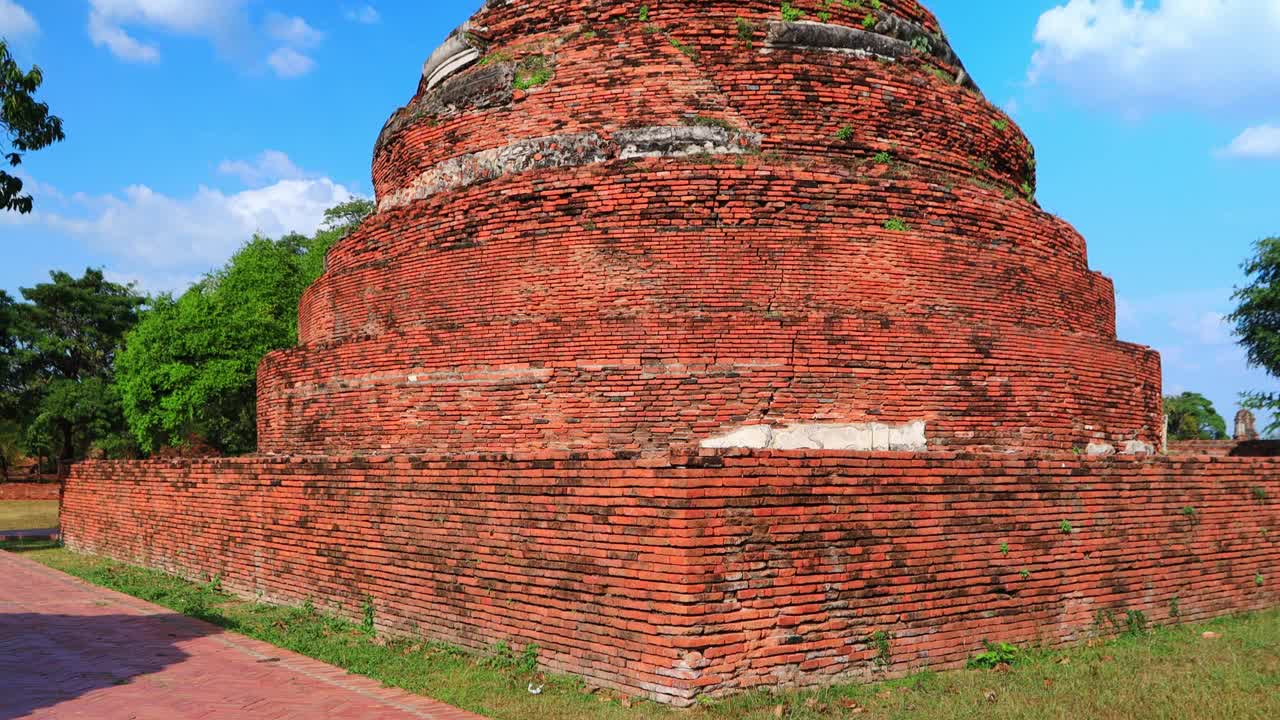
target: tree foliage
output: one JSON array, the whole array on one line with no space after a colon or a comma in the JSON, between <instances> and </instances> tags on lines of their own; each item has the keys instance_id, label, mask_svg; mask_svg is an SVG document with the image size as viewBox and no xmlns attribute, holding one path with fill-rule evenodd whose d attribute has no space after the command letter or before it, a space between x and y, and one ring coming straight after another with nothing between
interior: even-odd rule
<instances>
[{"instance_id":1,"label":"tree foliage","mask_svg":"<svg viewBox=\"0 0 1280 720\"><path fill-rule=\"evenodd\" d=\"M21 164L23 153L34 152L65 139L61 119L51 114L48 105L37 101L34 96L43 81L43 75L38 66L24 72L12 57L5 42L0 38L0 141L7 141L8 147L0 146L0 158L12 168ZM32 196L22 194L24 183L20 178L0 170L0 211L16 211L20 213L30 213L33 206Z\"/></svg>"},{"instance_id":2,"label":"tree foliage","mask_svg":"<svg viewBox=\"0 0 1280 720\"><path fill-rule=\"evenodd\" d=\"M10 325L6 332L5 351L8 378L3 392L6 418L25 427L24 445L29 452L56 458L65 463L84 457L91 448L119 450L123 419L113 384L113 369L116 353L127 331L135 325L143 300L132 288L107 281L100 270L88 269L80 279L60 271L50 272L51 282L21 289L24 303L8 303L6 311Z\"/></svg>"},{"instance_id":3,"label":"tree foliage","mask_svg":"<svg viewBox=\"0 0 1280 720\"><path fill-rule=\"evenodd\" d=\"M1170 440L1218 440L1227 439L1227 429L1225 420L1216 410L1210 400L1198 393L1185 392L1177 396L1166 397L1164 401L1166 414L1168 418L1168 432Z\"/></svg>"},{"instance_id":4,"label":"tree foliage","mask_svg":"<svg viewBox=\"0 0 1280 720\"><path fill-rule=\"evenodd\" d=\"M1262 239L1255 246L1255 254L1241 265L1249 284L1236 290L1234 298L1238 304L1236 310L1227 318L1234 326L1234 331L1245 350L1250 364L1263 369L1274 377L1280 377L1280 237ZM1280 411L1280 393L1255 392L1245 394L1245 406L1250 409ZM1280 412L1269 429L1272 433L1280 429Z\"/></svg>"},{"instance_id":5,"label":"tree foliage","mask_svg":"<svg viewBox=\"0 0 1280 720\"><path fill-rule=\"evenodd\" d=\"M371 202L357 200L329 210L323 228L312 238L293 234L277 240L256 237L238 251L224 267L212 273L178 297L164 296L155 299L132 333L117 363L117 382L129 428L142 449L148 453L164 446L179 446L196 438L232 455L256 449L256 373L259 362L269 352L297 344L297 308L302 292L322 273L325 251L372 210Z\"/></svg>"},{"instance_id":6,"label":"tree foliage","mask_svg":"<svg viewBox=\"0 0 1280 720\"><path fill-rule=\"evenodd\" d=\"M17 307L10 295L0 289L0 419L12 419L16 416L19 388L18 364L16 353Z\"/></svg>"}]
</instances>

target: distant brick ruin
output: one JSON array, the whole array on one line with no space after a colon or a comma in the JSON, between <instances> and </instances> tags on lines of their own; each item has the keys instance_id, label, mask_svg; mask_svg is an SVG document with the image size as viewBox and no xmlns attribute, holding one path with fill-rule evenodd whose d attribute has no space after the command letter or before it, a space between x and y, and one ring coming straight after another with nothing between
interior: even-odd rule
<instances>
[{"instance_id":1,"label":"distant brick ruin","mask_svg":"<svg viewBox=\"0 0 1280 720\"><path fill-rule=\"evenodd\" d=\"M246 458L78 464L65 489L63 531L68 546L194 577L218 575L231 591L353 615L372 597L379 631L421 633L470 648L537 642L546 667L675 705L756 686L807 685L960 665L985 639L1057 645L1111 632L1128 610L1168 623L1275 605L1280 598L1280 459L1157 455L1163 431L1160 359L1153 350L1117 341L1113 284L1089 268L1083 238L1035 204L1035 153L1014 122L984 98L929 12L912 0L807 6L803 18L782 19L776 1L674 0L641 4L608 0L491 0L426 61L418 90L381 130L372 164L379 211L329 252L325 273L300 302L300 347L268 355L259 369L259 455Z\"/></svg>"}]
</instances>

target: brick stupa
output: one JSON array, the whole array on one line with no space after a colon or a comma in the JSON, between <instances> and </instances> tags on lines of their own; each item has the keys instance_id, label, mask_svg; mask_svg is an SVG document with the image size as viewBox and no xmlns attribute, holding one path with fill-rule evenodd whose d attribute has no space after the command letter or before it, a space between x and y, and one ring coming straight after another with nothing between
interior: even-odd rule
<instances>
[{"instance_id":1,"label":"brick stupa","mask_svg":"<svg viewBox=\"0 0 1280 720\"><path fill-rule=\"evenodd\" d=\"M611 449L659 453L673 446L911 450L1149 450L1160 443L1161 367L1154 351L1117 341L1113 284L1088 268L1085 242L1069 225L1036 206L1034 151L1015 123L981 95L928 11L912 0L806 6L797 22L782 20L777 2L670 1L638 2L490 1L429 58L413 99L390 119L377 141L372 169L379 211L329 253L326 272L301 301L300 348L272 355L260 369L260 448L267 454Z\"/></svg>"},{"instance_id":2,"label":"brick stupa","mask_svg":"<svg viewBox=\"0 0 1280 720\"><path fill-rule=\"evenodd\" d=\"M913 1L798 3L805 16L781 18L777 2L707 1L640 2L493 0L430 57L413 100L387 122L373 157L379 211L331 250L325 273L301 301L300 347L268 356L259 373L260 454L248 457L77 463L64 487L61 528L66 547L208 581L244 597L323 609L387 633L432 639L484 653L499 643L525 653L536 644L540 669L572 673L592 684L681 706L751 688L824 684L962 666L990 640L1055 648L1120 630L1127 616L1167 625L1280 605L1280 458L1151 454L1163 425L1158 355L1116 340L1112 283L1089 269L1080 235L1035 205L1033 152L1014 123L982 97L928 12Z\"/></svg>"}]
</instances>

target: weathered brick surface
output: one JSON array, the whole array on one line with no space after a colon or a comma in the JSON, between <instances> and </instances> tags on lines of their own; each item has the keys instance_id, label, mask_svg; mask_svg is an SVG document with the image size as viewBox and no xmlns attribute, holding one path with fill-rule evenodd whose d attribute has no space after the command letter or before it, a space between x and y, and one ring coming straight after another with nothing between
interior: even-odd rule
<instances>
[{"instance_id":1,"label":"weathered brick surface","mask_svg":"<svg viewBox=\"0 0 1280 720\"><path fill-rule=\"evenodd\" d=\"M1035 185L1034 154L1020 130L974 88L929 14L912 0L886 0L876 12L831 2L829 26L779 24L777 2L692 0L650 3L650 21L638 22L639 3L493 0L431 61L413 100L390 119L376 145L373 172L380 210L330 251L325 274L300 301L300 348L270 354L258 370L260 457L77 465L64 496L63 535L70 546L200 578L219 574L230 590L287 602L313 601L351 616L371 597L380 627L482 648L499 641L538 642L549 667L675 704L756 685L805 684L959 664L987 639L1055 645L1110 631L1131 611L1164 623L1276 604L1280 548L1280 460L1203 457L1089 460L1070 452L1091 443L1159 442L1163 423L1159 355L1117 340L1112 282L1089 269L1084 239L1027 197ZM742 425L905 423L924 421L930 447L969 454L698 453L687 448ZM555 73L546 85L520 90L514 80L535 55Z\"/></svg>"},{"instance_id":2,"label":"weathered brick surface","mask_svg":"<svg viewBox=\"0 0 1280 720\"><path fill-rule=\"evenodd\" d=\"M9 500L58 500L60 486L56 483L6 483L0 482L0 501Z\"/></svg>"},{"instance_id":3,"label":"weathered brick surface","mask_svg":"<svg viewBox=\"0 0 1280 720\"><path fill-rule=\"evenodd\" d=\"M751 423L926 423L930 444L939 449L1067 450L1093 443L1158 442L1162 423L1159 356L1147 349L1117 342L1113 284L1089 268L1083 238L1023 195L1035 185L1034 153L1020 129L975 90L955 82L962 71L929 13L913 2L829 8L828 26L876 40L859 53L773 43L780 13L776 2L654 2L644 23L634 2L488 2L460 37L486 58L418 92L389 122L377 144L372 175L383 209L330 251L326 272L300 302L300 348L268 356L259 370L260 448L264 453L435 452L613 448L661 454L673 443L695 442ZM685 145L630 158L620 149L637 129L717 128L740 144L683 157ZM513 83L519 64L540 56L555 73L547 84L521 91ZM884 43L898 43L907 53L884 56ZM893 218L907 223L906 231L885 228Z\"/></svg>"},{"instance_id":4,"label":"weathered brick surface","mask_svg":"<svg viewBox=\"0 0 1280 720\"><path fill-rule=\"evenodd\" d=\"M892 636L886 673L959 664L986 639L1057 645L1108 632L1132 610L1162 624L1272 605L1280 599L1280 460L1203 457L1093 461L1074 456L809 453L708 454L642 459L610 453L307 459L259 458L138 463L91 462L75 466L64 501L63 532L69 546L195 577L220 575L226 588L291 603L309 599L353 617L371 596L380 628L410 631L480 649L500 640L539 643L547 664L623 690L683 704L698 692L720 692L762 684L807 684L880 672L869 637L881 631Z\"/></svg>"}]
</instances>

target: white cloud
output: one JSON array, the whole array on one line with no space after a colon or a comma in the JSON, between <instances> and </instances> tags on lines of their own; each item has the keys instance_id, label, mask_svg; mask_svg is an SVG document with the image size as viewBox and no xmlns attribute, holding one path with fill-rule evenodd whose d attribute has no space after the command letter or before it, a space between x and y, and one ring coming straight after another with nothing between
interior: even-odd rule
<instances>
[{"instance_id":1,"label":"white cloud","mask_svg":"<svg viewBox=\"0 0 1280 720\"><path fill-rule=\"evenodd\" d=\"M90 15L89 26L89 36L96 47L107 47L117 58L130 62L140 62L151 63L159 60L159 50L153 46L142 43L126 33L123 29L110 23L95 13Z\"/></svg>"},{"instance_id":2,"label":"white cloud","mask_svg":"<svg viewBox=\"0 0 1280 720\"><path fill-rule=\"evenodd\" d=\"M1280 126L1264 125L1247 128L1219 153L1225 156L1241 158L1251 158L1280 159Z\"/></svg>"},{"instance_id":3,"label":"white cloud","mask_svg":"<svg viewBox=\"0 0 1280 720\"><path fill-rule=\"evenodd\" d=\"M34 34L39 31L39 27L34 18L23 7L12 0L0 0L0 37L8 37L12 38L24 35Z\"/></svg>"},{"instance_id":4,"label":"white cloud","mask_svg":"<svg viewBox=\"0 0 1280 720\"><path fill-rule=\"evenodd\" d=\"M78 193L66 196L49 186L36 182L33 189L42 193L35 212L9 223L0 215L0 224L21 224L29 235L38 229L79 240L111 260L108 264L118 278L136 282L147 291L181 290L192 280L225 262L236 249L258 232L275 238L290 232L313 233L323 222L324 210L352 198L354 193L331 179L305 173L284 154L270 150L251 161L225 162L220 170L233 174L247 173L250 180L265 184L236 192L227 192L201 185L189 196L168 195L140 183L116 193L93 196Z\"/></svg>"},{"instance_id":5,"label":"white cloud","mask_svg":"<svg viewBox=\"0 0 1280 720\"><path fill-rule=\"evenodd\" d=\"M209 268L224 261L232 252L255 233L277 236L290 232L312 233L320 225L325 210L352 197L351 192L327 178L308 180L281 180L269 186L228 194L201 185L192 197L171 197L143 185L134 185L117 194L77 198L82 215L48 214L44 219L48 225L83 239L128 261L129 266L170 271L194 264Z\"/></svg>"},{"instance_id":6,"label":"white cloud","mask_svg":"<svg viewBox=\"0 0 1280 720\"><path fill-rule=\"evenodd\" d=\"M218 169L219 173L238 177L246 186L255 187L283 180L299 180L309 176L300 168L284 152L269 150L262 153L251 161L239 160L225 160L220 163Z\"/></svg>"},{"instance_id":7,"label":"white cloud","mask_svg":"<svg viewBox=\"0 0 1280 720\"><path fill-rule=\"evenodd\" d=\"M267 18L265 25L268 35L287 46L298 48L310 48L319 45L325 37L324 33L311 26L301 17L292 17L277 13L271 13Z\"/></svg>"},{"instance_id":8,"label":"white cloud","mask_svg":"<svg viewBox=\"0 0 1280 720\"><path fill-rule=\"evenodd\" d=\"M226 41L232 29L242 22L244 0L90 0L89 35L95 46L105 47L122 60L133 62L155 62L160 58L159 50L153 45L139 40L125 30L125 26L134 25L161 31L209 38L219 43Z\"/></svg>"},{"instance_id":9,"label":"white cloud","mask_svg":"<svg viewBox=\"0 0 1280 720\"><path fill-rule=\"evenodd\" d=\"M1029 75L1030 82L1058 84L1081 99L1130 115L1167 109L1248 110L1274 103L1280 84L1280 0L1157 0L1151 4L1138 0L1070 0L1043 13L1034 32L1037 45Z\"/></svg>"},{"instance_id":10,"label":"white cloud","mask_svg":"<svg viewBox=\"0 0 1280 720\"><path fill-rule=\"evenodd\" d=\"M381 21L380 13L370 5L365 5L357 7L347 9L344 14L347 20L363 24L375 24Z\"/></svg>"},{"instance_id":11,"label":"white cloud","mask_svg":"<svg viewBox=\"0 0 1280 720\"><path fill-rule=\"evenodd\" d=\"M1179 314L1170 319L1170 324L1173 329L1187 338L1204 346L1215 346L1232 345L1234 340L1224 314L1210 310L1197 313Z\"/></svg>"},{"instance_id":12,"label":"white cloud","mask_svg":"<svg viewBox=\"0 0 1280 720\"><path fill-rule=\"evenodd\" d=\"M314 60L308 56L288 47L282 47L273 52L268 58L267 62L279 77L286 78L298 77L309 73L315 66Z\"/></svg>"}]
</instances>

